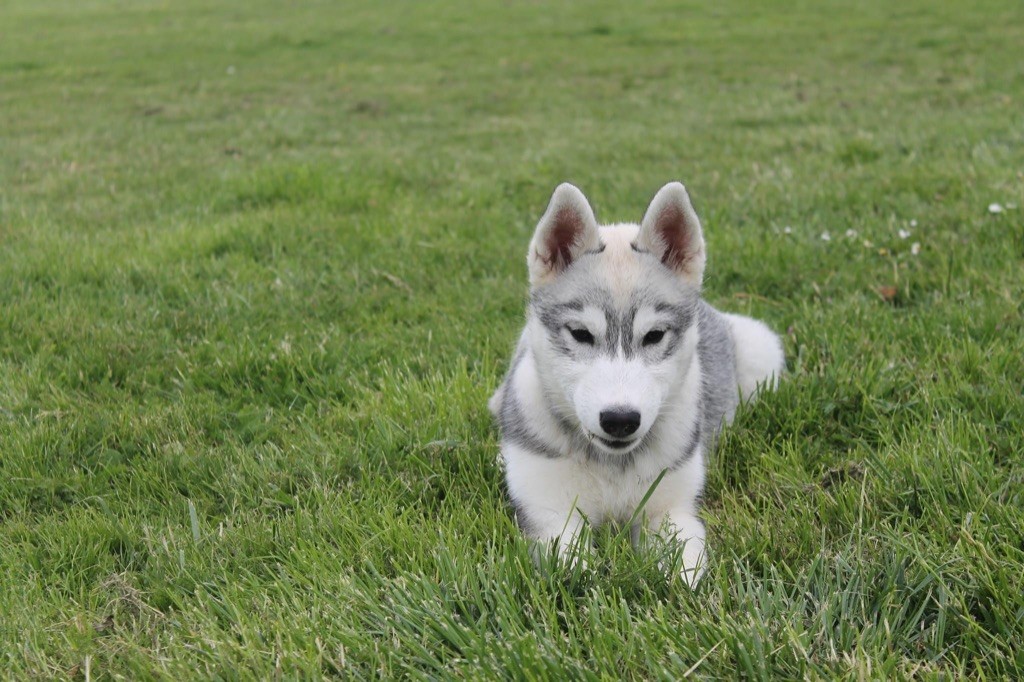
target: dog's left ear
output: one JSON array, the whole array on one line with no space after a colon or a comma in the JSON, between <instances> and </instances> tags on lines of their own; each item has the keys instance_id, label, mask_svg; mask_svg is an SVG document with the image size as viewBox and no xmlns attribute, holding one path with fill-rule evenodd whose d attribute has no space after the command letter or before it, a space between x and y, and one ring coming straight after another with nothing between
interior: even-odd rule
<instances>
[{"instance_id":1,"label":"dog's left ear","mask_svg":"<svg viewBox=\"0 0 1024 682\"><path fill-rule=\"evenodd\" d=\"M672 182L661 188L654 197L643 219L635 245L638 249L649 251L656 256L668 267L674 271L685 281L697 287L701 284L706 259L706 255L701 225L684 186L678 182Z\"/></svg>"},{"instance_id":2,"label":"dog's left ear","mask_svg":"<svg viewBox=\"0 0 1024 682\"><path fill-rule=\"evenodd\" d=\"M565 270L582 255L590 251L598 250L601 246L596 220L591 206L581 191L570 183L563 183L555 189L545 213L540 220L530 245L527 259L531 286L538 286L546 283Z\"/></svg>"}]
</instances>

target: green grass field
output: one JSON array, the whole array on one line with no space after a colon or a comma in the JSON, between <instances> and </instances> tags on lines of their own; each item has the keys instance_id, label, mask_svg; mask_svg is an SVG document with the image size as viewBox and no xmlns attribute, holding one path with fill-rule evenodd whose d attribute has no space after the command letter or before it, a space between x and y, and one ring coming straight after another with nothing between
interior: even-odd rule
<instances>
[{"instance_id":1,"label":"green grass field","mask_svg":"<svg viewBox=\"0 0 1024 682\"><path fill-rule=\"evenodd\" d=\"M82 679L460 678L570 679L1015 677L1024 670L1024 257L1024 9L1019 2L689 3L500 3L12 2L0 5L0 676ZM633 553L625 539L600 531L588 570L534 566L505 503L486 400L501 378L524 314L527 242L554 186L568 179L584 189L602 221L638 220L657 187L684 180L703 219L709 252L706 297L723 309L759 316L784 334L790 374L779 391L741 413L711 460L705 511L713 564L695 593L661 574L655 553Z\"/></svg>"}]
</instances>

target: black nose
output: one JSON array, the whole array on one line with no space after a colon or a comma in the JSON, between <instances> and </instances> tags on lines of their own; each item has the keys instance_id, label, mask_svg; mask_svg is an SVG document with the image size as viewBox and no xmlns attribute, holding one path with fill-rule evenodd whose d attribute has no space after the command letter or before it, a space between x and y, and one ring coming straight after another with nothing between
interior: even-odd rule
<instances>
[{"instance_id":1,"label":"black nose","mask_svg":"<svg viewBox=\"0 0 1024 682\"><path fill-rule=\"evenodd\" d=\"M622 438L636 432L640 425L641 420L641 416L639 412L630 410L609 410L600 412L599 420L601 428L609 435L615 438Z\"/></svg>"}]
</instances>

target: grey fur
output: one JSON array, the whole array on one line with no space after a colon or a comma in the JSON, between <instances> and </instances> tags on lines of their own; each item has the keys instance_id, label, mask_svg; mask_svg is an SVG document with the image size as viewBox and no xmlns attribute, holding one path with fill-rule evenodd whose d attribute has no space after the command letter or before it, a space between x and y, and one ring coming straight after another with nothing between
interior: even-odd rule
<instances>
[{"instance_id":1,"label":"grey fur","mask_svg":"<svg viewBox=\"0 0 1024 682\"><path fill-rule=\"evenodd\" d=\"M561 453L547 445L530 427L525 421L524 416L517 397L513 393L504 396L499 417L499 422L502 438L510 442L519 444L538 455L553 459L561 457Z\"/></svg>"},{"instance_id":2,"label":"grey fur","mask_svg":"<svg viewBox=\"0 0 1024 682\"><path fill-rule=\"evenodd\" d=\"M705 452L711 451L724 420L731 417L739 403L739 395L737 387L735 347L730 329L724 317L706 302L700 301L697 308L700 332L697 352L700 360L702 372L702 417L700 433Z\"/></svg>"},{"instance_id":3,"label":"grey fur","mask_svg":"<svg viewBox=\"0 0 1024 682\"><path fill-rule=\"evenodd\" d=\"M676 291L668 291L670 300L660 300L658 292L654 287L642 287L632 293L629 305L624 310L617 309L612 300L611 293L604 288L595 288L569 300L562 300L557 294L561 287L551 287L532 294L529 306L530 312L536 315L548 332L550 339L564 352L571 352L572 348L562 343L562 333L572 312L581 312L587 304L600 308L605 316L606 330L601 348L605 354L613 355L621 350L626 359L631 359L642 350L639 339L633 338L633 328L635 317L641 307L649 305L657 311L670 313L674 321L669 331L673 331L670 344L659 358L664 359L674 351L683 334L691 325L695 316L698 299L695 293L681 287Z\"/></svg>"},{"instance_id":4,"label":"grey fur","mask_svg":"<svg viewBox=\"0 0 1024 682\"><path fill-rule=\"evenodd\" d=\"M527 354L528 350L525 344L521 342L518 347L508 373L499 390L497 397L498 401L494 415L497 421L502 438L510 442L517 443L537 454L549 458L558 458L563 455L551 447L532 430L527 422L518 398L513 391L508 391L508 386L516 370Z\"/></svg>"},{"instance_id":5,"label":"grey fur","mask_svg":"<svg viewBox=\"0 0 1024 682\"><path fill-rule=\"evenodd\" d=\"M512 493L507 491L507 498L512 509L513 513L513 517L517 525L522 532L528 534L532 531L533 526L526 512L525 506L511 494Z\"/></svg>"}]
</instances>

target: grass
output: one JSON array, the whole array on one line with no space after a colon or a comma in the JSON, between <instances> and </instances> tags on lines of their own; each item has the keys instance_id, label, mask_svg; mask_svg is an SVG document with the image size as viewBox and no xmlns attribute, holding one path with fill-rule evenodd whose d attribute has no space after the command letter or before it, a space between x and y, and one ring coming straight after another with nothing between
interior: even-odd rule
<instances>
[{"instance_id":1,"label":"grass","mask_svg":"<svg viewBox=\"0 0 1024 682\"><path fill-rule=\"evenodd\" d=\"M513 677L519 679L833 678L1016 677L1024 666L1024 399L1024 227L1023 15L1018 2L799 3L784 10L757 3L517 3L15 2L0 8L0 664L11 678ZM612 532L598 532L596 557L586 571L534 565L504 502L486 399L499 381L523 315L526 244L553 186L566 179L584 188L602 221L637 220L656 189L672 178L685 180L704 220L710 255L706 296L721 308L757 315L784 333L790 374L780 390L741 414L712 459L705 503L713 565L694 594L659 572L657 552L635 554Z\"/></svg>"}]
</instances>

